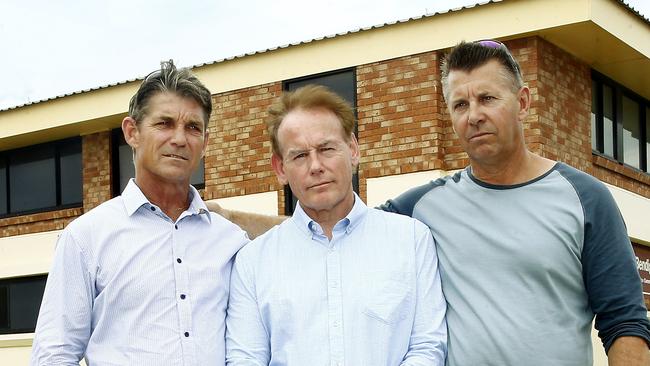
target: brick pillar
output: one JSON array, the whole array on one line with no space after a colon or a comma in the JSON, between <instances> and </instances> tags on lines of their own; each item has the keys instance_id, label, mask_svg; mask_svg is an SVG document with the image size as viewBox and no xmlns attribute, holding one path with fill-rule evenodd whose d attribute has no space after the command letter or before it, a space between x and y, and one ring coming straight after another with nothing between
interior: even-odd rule
<instances>
[{"instance_id":1,"label":"brick pillar","mask_svg":"<svg viewBox=\"0 0 650 366\"><path fill-rule=\"evenodd\" d=\"M111 195L112 180L111 177L111 135L110 131L105 131L88 135L82 137L83 188L83 206L85 212L110 199Z\"/></svg>"}]
</instances>

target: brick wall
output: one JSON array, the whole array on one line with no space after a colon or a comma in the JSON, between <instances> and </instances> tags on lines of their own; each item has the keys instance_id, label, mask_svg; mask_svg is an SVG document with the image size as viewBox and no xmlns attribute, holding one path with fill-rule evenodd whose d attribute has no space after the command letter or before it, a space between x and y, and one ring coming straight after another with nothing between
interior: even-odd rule
<instances>
[{"instance_id":1,"label":"brick wall","mask_svg":"<svg viewBox=\"0 0 650 366\"><path fill-rule=\"evenodd\" d=\"M451 170L465 167L468 163L467 155L463 152L453 131L442 95L440 80L440 61L444 54L441 50L356 66L359 139L362 155L359 173L361 197L366 199L366 178L437 169ZM592 155L590 137L591 87L590 68L559 48L537 37L528 37L505 42L521 64L524 79L531 89L532 99L530 115L524 124L526 140L531 150L548 158L562 161L583 170L608 183L650 198L650 176L603 157ZM209 140L205 161L205 180L204 199L210 199L273 191L278 192L278 213L284 212L284 194L270 166L270 145L265 127L266 110L281 93L281 83L277 82L213 95L214 112L209 124ZM83 137L83 207L0 219L0 237L60 229L77 216L111 197L110 132L102 132Z\"/></svg>"},{"instance_id":2,"label":"brick wall","mask_svg":"<svg viewBox=\"0 0 650 366\"><path fill-rule=\"evenodd\" d=\"M365 199L367 178L445 168L443 136L446 132L442 98L440 89L438 56L436 51L358 66L356 71L357 81L357 103L359 142L361 151L359 182L361 197Z\"/></svg>"},{"instance_id":3,"label":"brick wall","mask_svg":"<svg viewBox=\"0 0 650 366\"><path fill-rule=\"evenodd\" d=\"M265 125L268 108L281 93L281 83L278 82L219 94L213 96L214 111L209 124L209 143L205 158L205 199L212 199L279 190L281 189L270 165L270 144Z\"/></svg>"},{"instance_id":4,"label":"brick wall","mask_svg":"<svg viewBox=\"0 0 650 366\"><path fill-rule=\"evenodd\" d=\"M83 203L84 211L86 212L111 198L112 179L111 168L111 131L107 131L83 136L82 151L83 173Z\"/></svg>"},{"instance_id":5,"label":"brick wall","mask_svg":"<svg viewBox=\"0 0 650 366\"><path fill-rule=\"evenodd\" d=\"M540 38L532 37L507 42L508 46L521 64L525 81L531 89L533 99L530 115L525 124L526 139L531 150L547 158L564 162L588 173L603 181L643 196L650 198L650 176L612 160L592 154L591 141L591 71L588 65L582 63L566 52Z\"/></svg>"}]
</instances>

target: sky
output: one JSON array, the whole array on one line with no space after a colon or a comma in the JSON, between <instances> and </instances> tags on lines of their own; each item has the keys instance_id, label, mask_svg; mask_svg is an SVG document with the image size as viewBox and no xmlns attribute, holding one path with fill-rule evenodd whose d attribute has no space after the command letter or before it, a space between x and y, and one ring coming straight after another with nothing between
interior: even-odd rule
<instances>
[{"instance_id":1,"label":"sky","mask_svg":"<svg viewBox=\"0 0 650 366\"><path fill-rule=\"evenodd\" d=\"M174 59L176 66L190 66L333 34L478 3L485 0L259 0L0 0L0 69L5 71L0 80L0 110L64 94L141 77L158 68L161 60ZM650 0L628 0L628 4L650 18Z\"/></svg>"}]
</instances>

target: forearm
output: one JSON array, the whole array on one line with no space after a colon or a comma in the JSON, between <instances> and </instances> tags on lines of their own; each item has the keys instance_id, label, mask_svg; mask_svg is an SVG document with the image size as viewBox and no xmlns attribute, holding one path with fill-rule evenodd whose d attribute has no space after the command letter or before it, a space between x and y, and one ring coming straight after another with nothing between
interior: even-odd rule
<instances>
[{"instance_id":1,"label":"forearm","mask_svg":"<svg viewBox=\"0 0 650 366\"><path fill-rule=\"evenodd\" d=\"M243 230L246 231L250 239L253 239L267 231L274 226L279 224L287 218L286 216L273 216L233 210L225 209L215 202L205 202L209 210L218 214L237 225Z\"/></svg>"},{"instance_id":2,"label":"forearm","mask_svg":"<svg viewBox=\"0 0 650 366\"><path fill-rule=\"evenodd\" d=\"M641 338L632 336L623 336L616 339L610 348L608 354L608 362L609 366L650 366L650 352L647 344L645 340Z\"/></svg>"}]
</instances>

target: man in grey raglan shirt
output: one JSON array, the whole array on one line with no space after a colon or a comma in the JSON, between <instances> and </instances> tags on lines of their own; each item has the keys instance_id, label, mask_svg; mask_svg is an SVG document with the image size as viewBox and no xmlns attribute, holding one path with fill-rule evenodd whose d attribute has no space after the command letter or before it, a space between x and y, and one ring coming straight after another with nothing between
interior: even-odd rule
<instances>
[{"instance_id":1,"label":"man in grey raglan shirt","mask_svg":"<svg viewBox=\"0 0 650 366\"><path fill-rule=\"evenodd\" d=\"M523 83L519 66L503 44L492 40L460 44L449 54L443 67L443 90L455 131L470 160L470 166L459 173L413 189L386 203L381 209L411 216L429 225L437 245L443 290L447 299L448 345L447 364L453 366L476 365L592 365L591 325L595 314L595 324L611 365L650 365L648 346L650 331L634 256L622 217L610 193L604 185L592 177L567 165L550 161L527 150L522 127L530 105L530 91ZM258 231L278 218L262 219L256 216L253 229ZM239 217L232 218L247 230L252 231ZM213 210L222 211L217 206L209 206Z\"/></svg>"},{"instance_id":2,"label":"man in grey raglan shirt","mask_svg":"<svg viewBox=\"0 0 650 366\"><path fill-rule=\"evenodd\" d=\"M592 365L590 333L593 317L611 365L648 365L650 333L641 287L632 249L621 214L607 188L594 178L567 165L546 159L526 149L522 124L528 114L531 99L529 89L523 84L518 64L503 44L494 40L459 44L450 53L443 66L443 91L454 129L470 160L470 166L459 173L410 190L381 207L386 210L411 216L429 225L437 244L443 288L448 304L448 365Z\"/></svg>"}]
</instances>

